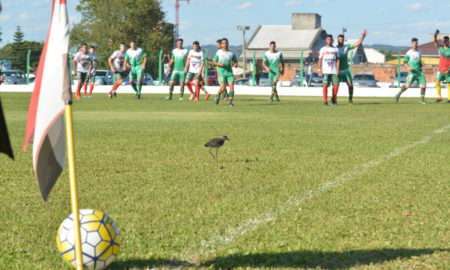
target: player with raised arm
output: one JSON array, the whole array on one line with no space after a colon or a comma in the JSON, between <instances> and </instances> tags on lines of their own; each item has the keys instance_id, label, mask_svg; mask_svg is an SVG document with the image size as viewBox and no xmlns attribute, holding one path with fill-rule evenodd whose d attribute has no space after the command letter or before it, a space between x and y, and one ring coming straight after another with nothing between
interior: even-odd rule
<instances>
[{"instance_id":1,"label":"player with raised arm","mask_svg":"<svg viewBox=\"0 0 450 270\"><path fill-rule=\"evenodd\" d=\"M272 92L270 97L270 101L273 102L275 98L279 103L280 100L277 89L277 85L280 77L284 72L284 63L283 54L277 50L276 43L275 41L271 41L269 45L269 50L264 54L263 63L263 69L269 74L269 78L271 82L272 88Z\"/></svg>"},{"instance_id":2,"label":"player with raised arm","mask_svg":"<svg viewBox=\"0 0 450 270\"><path fill-rule=\"evenodd\" d=\"M125 57L126 51L127 49L125 44L121 42L119 49L119 50L114 51L112 55L110 56L108 60L108 64L110 69L113 74L113 77L114 83L111 90L108 94L109 98L115 97L117 96L117 92L118 88L122 85L123 81L126 77L127 76L126 72Z\"/></svg>"},{"instance_id":3,"label":"player with raised arm","mask_svg":"<svg viewBox=\"0 0 450 270\"><path fill-rule=\"evenodd\" d=\"M129 71L129 78L133 89L138 99L141 99L141 95L144 73L147 62L147 55L142 49L137 47L136 43L133 40L130 44L130 48L127 51L125 55L125 61L127 68Z\"/></svg>"},{"instance_id":4,"label":"player with raised arm","mask_svg":"<svg viewBox=\"0 0 450 270\"><path fill-rule=\"evenodd\" d=\"M94 46L90 46L89 49L88 56L89 54L90 64L87 81L84 86L84 95L87 96L92 96L93 91L94 89L96 76L97 66L98 64L96 52L96 47ZM89 85L89 94L87 94L87 89Z\"/></svg>"},{"instance_id":5,"label":"player with raised arm","mask_svg":"<svg viewBox=\"0 0 450 270\"><path fill-rule=\"evenodd\" d=\"M359 39L353 44L345 45L345 37L342 33L338 37L338 41L337 48L339 52L339 81L347 84L349 92L349 103L353 104L353 98L354 90L352 74L351 67L349 63L349 53L351 50L359 48L362 44L364 40L367 35L367 31L365 29Z\"/></svg>"},{"instance_id":6,"label":"player with raised arm","mask_svg":"<svg viewBox=\"0 0 450 270\"><path fill-rule=\"evenodd\" d=\"M405 85L403 85L398 93L395 97L396 102L398 103L402 94L415 82L418 82L421 89L421 103L425 105L425 100L426 84L427 84L425 76L422 70L422 57L421 53L418 49L419 44L417 38L413 38L411 41L412 46L407 52L405 56L403 61L406 66L408 70L408 74Z\"/></svg>"},{"instance_id":7,"label":"player with raised arm","mask_svg":"<svg viewBox=\"0 0 450 270\"><path fill-rule=\"evenodd\" d=\"M185 70L187 74L186 77L186 84L192 93L191 85L193 84L195 91L193 98L195 102L199 102L200 88L200 78L202 74L204 66L204 57L203 52L198 41L194 41L192 47L192 48L189 52L186 63L186 67Z\"/></svg>"},{"instance_id":8,"label":"player with raised arm","mask_svg":"<svg viewBox=\"0 0 450 270\"><path fill-rule=\"evenodd\" d=\"M237 66L237 59L234 53L229 50L229 42L227 38L223 38L221 42L221 49L218 50L213 60L213 64L217 66L218 75L218 79L220 87L216 99L217 106L220 102L220 98L226 89L227 85L229 87L229 91L228 95L229 99L229 106L232 107L234 106L234 83L235 79L234 77L232 68Z\"/></svg>"},{"instance_id":9,"label":"player with raised arm","mask_svg":"<svg viewBox=\"0 0 450 270\"><path fill-rule=\"evenodd\" d=\"M439 53L440 58L439 65L439 69L436 76L436 81L435 85L437 98L437 102L442 102L441 89L441 82L447 83L448 91L448 103L450 103L450 47L449 36L444 36L442 45L438 40L439 30L436 30L434 37L434 43Z\"/></svg>"},{"instance_id":10,"label":"player with raised arm","mask_svg":"<svg viewBox=\"0 0 450 270\"><path fill-rule=\"evenodd\" d=\"M172 100L174 88L176 83L180 83L180 95L179 100L182 101L184 96L184 91L186 75L186 70L185 72L188 50L183 48L183 39L179 38L176 42L176 48L172 52L171 61L170 59L169 65L172 66L172 73L170 81L169 93L168 100ZM191 93L192 95L195 93Z\"/></svg>"},{"instance_id":11,"label":"player with raised arm","mask_svg":"<svg viewBox=\"0 0 450 270\"><path fill-rule=\"evenodd\" d=\"M323 101L324 105L328 105L328 88L332 83L333 87L332 92L332 97L331 101L332 105L337 105L337 96L339 88L339 78L338 78L340 63L339 57L339 53L337 48L333 46L333 35L327 35L325 41L326 45L320 50L319 57L319 74L323 74Z\"/></svg>"},{"instance_id":12,"label":"player with raised arm","mask_svg":"<svg viewBox=\"0 0 450 270\"><path fill-rule=\"evenodd\" d=\"M80 47L78 51L74 56L73 61L73 66L77 73L78 81L76 89L76 93L75 97L78 101L81 97L81 90L83 86L83 85L87 83L88 75L90 67L90 57L89 59L87 44L83 43Z\"/></svg>"}]
</instances>

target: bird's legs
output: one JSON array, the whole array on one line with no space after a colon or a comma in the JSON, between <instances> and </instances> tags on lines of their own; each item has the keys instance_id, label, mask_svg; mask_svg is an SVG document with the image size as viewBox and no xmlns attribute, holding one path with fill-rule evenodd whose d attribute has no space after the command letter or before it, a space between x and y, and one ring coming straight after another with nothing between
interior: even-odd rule
<instances>
[{"instance_id":1,"label":"bird's legs","mask_svg":"<svg viewBox=\"0 0 450 270\"><path fill-rule=\"evenodd\" d=\"M211 156L215 159L216 159L216 156L213 154L212 149L209 149L209 152Z\"/></svg>"},{"instance_id":2,"label":"bird's legs","mask_svg":"<svg viewBox=\"0 0 450 270\"><path fill-rule=\"evenodd\" d=\"M217 166L219 166L218 161L218 150L220 149L216 148L216 160Z\"/></svg>"}]
</instances>

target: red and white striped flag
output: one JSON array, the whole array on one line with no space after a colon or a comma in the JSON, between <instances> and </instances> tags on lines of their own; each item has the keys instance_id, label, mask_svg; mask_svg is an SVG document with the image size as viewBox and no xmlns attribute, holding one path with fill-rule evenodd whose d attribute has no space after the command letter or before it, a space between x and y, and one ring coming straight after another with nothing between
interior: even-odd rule
<instances>
[{"instance_id":1,"label":"red and white striped flag","mask_svg":"<svg viewBox=\"0 0 450 270\"><path fill-rule=\"evenodd\" d=\"M35 84L29 107L24 146L25 150L29 144L33 144L33 168L44 200L47 200L49 193L63 170L65 161L66 133L65 135L64 115L65 105L71 102L71 95L68 60L69 36L69 27L66 0L52 0L52 13L51 20L47 37L41 56L36 76Z\"/></svg>"}]
</instances>

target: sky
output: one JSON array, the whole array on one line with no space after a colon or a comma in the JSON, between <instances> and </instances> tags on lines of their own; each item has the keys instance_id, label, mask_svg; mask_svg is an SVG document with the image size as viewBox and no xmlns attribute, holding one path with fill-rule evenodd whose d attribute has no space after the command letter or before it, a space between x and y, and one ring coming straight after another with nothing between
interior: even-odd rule
<instances>
[{"instance_id":1,"label":"sky","mask_svg":"<svg viewBox=\"0 0 450 270\"><path fill-rule=\"evenodd\" d=\"M368 29L369 34L365 43L372 44L408 45L412 36L417 37L424 42L431 40L431 36L438 27L443 33L450 33L450 0L296 0L190 0L190 3L182 2L181 15L181 36L187 41L199 40L202 44L212 44L220 37L228 37L233 45L238 45L242 43L242 33L237 31L237 25L247 25L251 27L249 37L258 25L290 24L291 12L312 12L322 14L322 27L330 33L338 34L344 27L348 29L348 38L357 38L363 29ZM51 0L1 0L3 5L3 12L0 16L0 28L3 33L1 46L11 40L17 25L21 26L25 34L25 39L41 41L45 38L48 25ZM168 21L173 22L175 17L174 0L160 0ZM68 0L70 17L72 23L79 21L80 17L75 8L79 0Z\"/></svg>"}]
</instances>

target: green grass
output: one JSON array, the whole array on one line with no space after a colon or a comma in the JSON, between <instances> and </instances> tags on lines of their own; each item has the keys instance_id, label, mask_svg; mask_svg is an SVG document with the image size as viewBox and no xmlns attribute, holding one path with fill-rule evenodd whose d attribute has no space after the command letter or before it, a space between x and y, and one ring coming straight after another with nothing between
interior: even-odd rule
<instances>
[{"instance_id":1,"label":"green grass","mask_svg":"<svg viewBox=\"0 0 450 270\"><path fill-rule=\"evenodd\" d=\"M105 210L115 219L123 234L122 254L111 269L139 269L172 267L226 269L292 268L333 269L450 269L450 130L436 135L433 131L450 124L450 106L443 104L419 105L416 99L404 99L396 106L391 99L358 99L352 107L345 103L335 108L320 106L320 98L284 98L281 104L269 105L266 97L238 97L235 109L210 103L166 102L159 96L147 96L140 102L126 95L112 101L98 95L75 104L75 117L77 165L82 207ZM2 94L17 161L9 161L4 155L0 156L0 269L68 269L55 250L55 237L58 225L70 211L67 171L62 175L46 204L42 201L32 172L31 153L20 152L29 96L22 94ZM350 180L285 211L269 222L263 223L225 245L218 245L206 252L201 242L227 233L241 223L284 205L290 197L316 190L325 183L368 162L381 159L396 149L412 144L429 135L434 135L428 143L418 145ZM220 170L203 145L210 137L227 134L231 139L220 154Z\"/></svg>"}]
</instances>

